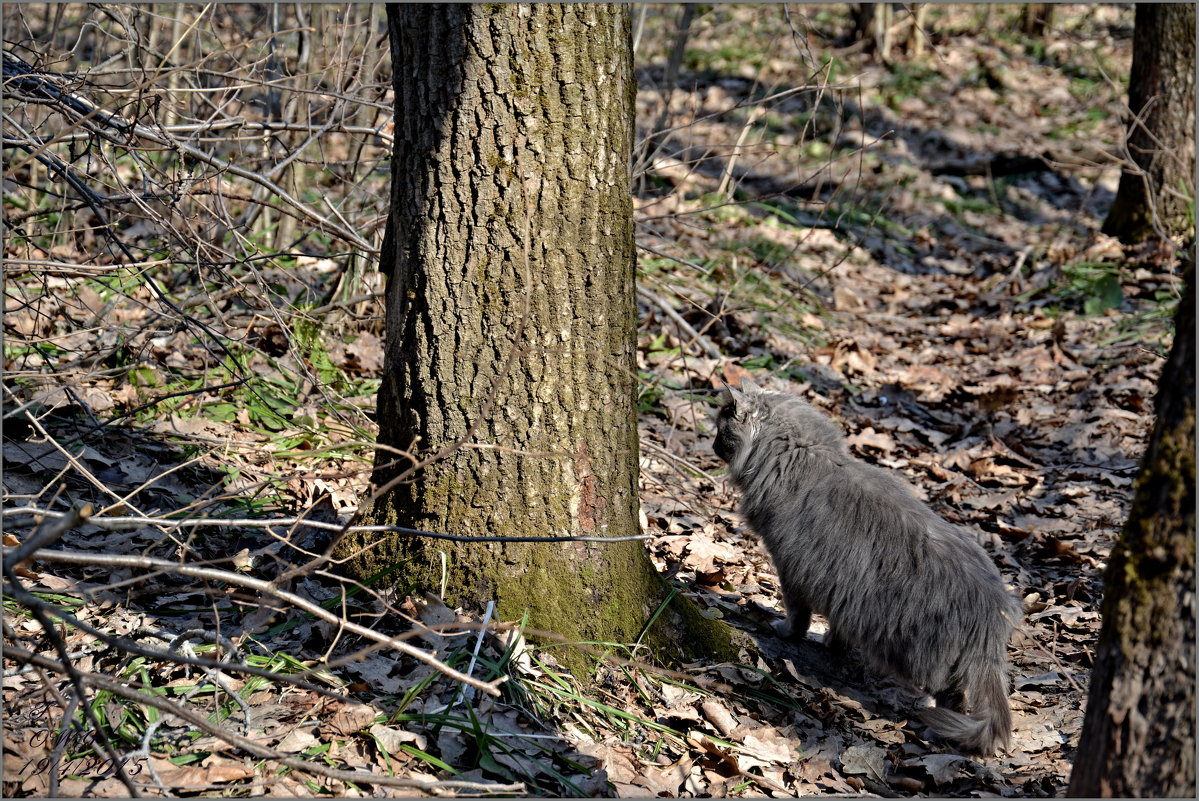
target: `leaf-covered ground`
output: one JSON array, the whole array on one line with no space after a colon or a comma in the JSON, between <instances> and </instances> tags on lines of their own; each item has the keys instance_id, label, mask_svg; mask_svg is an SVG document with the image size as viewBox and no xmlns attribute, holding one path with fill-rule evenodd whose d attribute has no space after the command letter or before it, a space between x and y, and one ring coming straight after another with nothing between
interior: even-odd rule
<instances>
[{"instance_id":1,"label":"leaf-covered ground","mask_svg":"<svg viewBox=\"0 0 1199 801\"><path fill-rule=\"evenodd\" d=\"M333 620L299 612L292 601L236 582L238 576L272 581L327 541L328 532L294 525L110 529L83 523L54 546L94 554L95 565L28 563L20 577L37 597L106 632L187 654L216 655L223 637L234 637L246 665L305 678L311 685L181 667L107 645L80 626L61 630L78 669L116 677L194 709L279 755L418 782L523 783L525 793L572 796L1061 795L1078 738L1097 630L1103 565L1125 517L1178 295L1177 259L1168 247L1129 248L1096 233L1116 188L1133 15L1128 7L1064 5L1043 40L1017 34L1018 7L934 6L923 55L894 53L889 67L849 40L846 6L700 7L671 92L665 85L679 7L652 7L640 28L637 162L643 522L655 564L706 611L745 632L740 662L649 669L637 644L597 644L595 674L569 677L555 664L553 644L528 644L512 624L429 600L364 594L319 571L289 576L275 588L328 609ZM254 381L227 387L229 356L161 311L154 291L131 276L115 293L73 273L6 273L5 546L27 539L34 526L13 508L89 502L111 515L342 518L363 492L374 428L369 414L383 356L373 275L340 292L349 260L322 240L283 260L248 261L246 271L204 275L208 297L187 311L240 344L235 354ZM1010 647L1016 732L1010 754L971 760L927 737L912 713L923 700L916 692L825 654L816 634L798 647L775 639L769 625L781 612L777 578L763 549L741 519L711 444L720 378L734 383L748 371L762 385L799 394L841 421L857 456L902 474L940 515L976 528L1027 613ZM95 708L145 793L302 795L409 794L428 786L385 786L293 770L122 696L97 691ZM122 795L126 788L104 770L94 735L82 730L54 744L65 711L35 670L5 673L5 794L47 795L50 760L58 759L61 795ZM465 687L435 669L345 632L338 616L404 636L478 679L509 677L499 698ZM212 563L233 575L194 581L109 559L119 555ZM56 658L28 610L7 598L5 642ZM6 255L38 262L87 262L78 240L39 250L10 238ZM150 224L123 232L149 263L161 241ZM181 303L196 275L164 273L160 287ZM352 136L330 133L325 157L336 162L357 147ZM385 169L363 179L383 204ZM364 221L386 211L363 202Z\"/></svg>"},{"instance_id":2,"label":"leaf-covered ground","mask_svg":"<svg viewBox=\"0 0 1199 801\"><path fill-rule=\"evenodd\" d=\"M780 614L779 585L764 549L733 511L734 499L711 448L717 379L739 380L741 370L696 351L694 338L650 307L643 330L643 365L661 391L644 420L645 508L659 565L692 586L704 602L757 634L764 669L795 681L801 713L767 715L733 705L760 739L790 741L801 750L799 764L776 760L762 773L800 794L857 790L1039 795L1063 792L1081 723L1102 594L1101 570L1126 514L1130 487L1149 428L1157 377L1168 342L1166 318L1178 287L1171 259L1153 250L1130 250L1097 233L1119 175L1103 158L1119 142L1118 87L1081 87L1079 74L1122 73L1128 51L1117 43L1121 14L1098 8L1087 26L1046 47L1043 60L1002 42L961 35L938 47L930 61L886 70L858 63L862 113L837 120L835 145L847 154L820 185L802 159L790 161L785 146L762 150L762 171L747 167L742 186L770 184L782 195L706 213L725 222L721 236L744 244L743 259L709 260L707 276L685 265L658 263L651 279L696 309L719 310L719 320L690 315L691 326L770 388L795 392L842 421L855 455L901 473L941 515L985 532L993 558L1024 603L1026 618L1011 644L1016 730L1011 754L975 763L922 740L905 690L862 675L860 666L833 664L817 647L796 650L773 640L765 624ZM769 63L759 72L711 81L675 104L698 119L729 105L729 92L770 85ZM678 217L655 220L653 246L701 261L712 231ZM722 296L720 271L732 271L741 285ZM671 198L675 213L701 205ZM642 213L663 202L642 199Z\"/></svg>"}]
</instances>

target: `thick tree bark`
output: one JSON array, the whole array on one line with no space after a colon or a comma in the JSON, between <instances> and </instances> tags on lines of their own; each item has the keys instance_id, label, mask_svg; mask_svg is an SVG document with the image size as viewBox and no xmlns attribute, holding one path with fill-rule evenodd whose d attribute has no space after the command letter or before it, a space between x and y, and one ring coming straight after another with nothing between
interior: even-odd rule
<instances>
[{"instance_id":1,"label":"thick tree bark","mask_svg":"<svg viewBox=\"0 0 1199 801\"><path fill-rule=\"evenodd\" d=\"M1194 272L1193 255L1177 319L1174 345L1162 376L1157 401L1157 420L1136 485L1134 503L1129 520L1106 569L1103 623L1081 740L1069 790L1070 797L1195 797L1195 500L1195 386Z\"/></svg>"},{"instance_id":2,"label":"thick tree bark","mask_svg":"<svg viewBox=\"0 0 1199 801\"><path fill-rule=\"evenodd\" d=\"M378 404L381 445L408 450L427 462L384 495L367 515L371 521L467 536L618 536L638 533L634 247L629 175L634 97L629 18L623 5L388 5L396 103L391 209L381 266L388 274L386 367ZM401 536L362 550L378 537L360 537L343 544L355 572L365 577L393 569L408 592L440 588L446 554L446 600L469 606L495 599L501 618L556 631L571 641L633 642L667 596L667 585L654 570L642 543L451 543ZM643 641L673 656L727 647L691 606L677 598ZM385 483L412 465L380 449L375 480ZM676 635L697 625L688 639Z\"/></svg>"},{"instance_id":3,"label":"thick tree bark","mask_svg":"<svg viewBox=\"0 0 1199 801\"><path fill-rule=\"evenodd\" d=\"M1129 107L1133 115L1127 135L1128 151L1137 168L1123 171L1115 200L1101 231L1130 243L1140 242L1155 232L1155 221L1161 234L1186 240L1194 232L1195 158L1195 5L1190 3L1142 3L1136 5L1132 63L1129 92Z\"/></svg>"}]
</instances>

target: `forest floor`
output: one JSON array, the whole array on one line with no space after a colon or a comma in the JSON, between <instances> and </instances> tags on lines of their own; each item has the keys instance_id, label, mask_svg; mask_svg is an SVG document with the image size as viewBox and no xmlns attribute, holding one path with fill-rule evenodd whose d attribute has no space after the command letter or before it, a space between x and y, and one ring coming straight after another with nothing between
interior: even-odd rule
<instances>
[{"instance_id":1,"label":"forest floor","mask_svg":"<svg viewBox=\"0 0 1199 801\"><path fill-rule=\"evenodd\" d=\"M1168 349L1170 300L1178 295L1177 263L1152 247L1129 249L1097 232L1118 183L1119 167L1103 157L1120 143L1119 87L1097 84L1123 72L1128 54L1119 12L1107 9L1032 55L1032 46L950 34L926 61L884 67L856 59L853 84L862 86L861 115L837 119L833 159L808 142L806 158L788 159L785 146L743 157L747 203L713 209L720 176L684 169L687 153L657 156L701 196L688 202L677 193L640 199L650 246L705 265L708 272L662 259L650 263L646 283L660 296L685 299L684 317L721 355L711 357L649 302L643 318L642 364L658 388L643 423L643 494L655 558L707 606L755 634L760 668L789 690L799 710L769 709L760 702L731 705L742 735L756 745L790 743L802 756L757 769L793 794L915 790L937 794L1062 795L1080 731L1102 597L1101 572L1127 513L1131 484L1150 428L1156 379ZM921 739L909 690L825 657L818 646L796 649L775 640L766 624L781 614L778 581L761 544L735 512L735 496L711 447L718 378L736 384L745 367L763 387L795 392L842 422L854 455L902 475L942 516L984 532L995 561L1024 604L1025 620L1011 643L1015 735L1010 754L974 762ZM722 107L774 82L768 64L701 82L674 106L694 118L698 142L737 141L735 124L715 134ZM728 792L708 767L702 768L710 793ZM970 21L942 18L940 32ZM728 31L713 25L713 39L727 42ZM713 260L713 243L730 255ZM705 216L724 225L696 225ZM697 723L720 726L709 714Z\"/></svg>"},{"instance_id":2,"label":"forest floor","mask_svg":"<svg viewBox=\"0 0 1199 801\"><path fill-rule=\"evenodd\" d=\"M237 574L271 580L282 545L318 550L322 535L252 529L72 528L56 546L96 555L90 568L37 562L19 575L31 593L107 633L146 640L185 633L199 643L181 652L214 655L221 631L243 630L247 664L313 681L314 688L243 675L195 674L107 647L81 627L61 627L77 668L136 680L279 753L332 767L424 781L517 782L533 795L660 797L833 795L1062 796L1079 736L1099 621L1103 568L1128 511L1132 482L1153 421L1153 400L1180 289L1177 253L1163 245L1128 247L1097 233L1118 181L1132 21L1130 7L1061 6L1043 40L1015 33L1016 7L935 6L923 55L896 54L890 66L839 37L846 26L845 7L714 7L696 17L673 93L661 87L676 7L654 11L639 43L637 214L642 514L654 564L711 617L724 619L745 635L738 663L696 662L668 672L634 662L598 660L592 676L568 676L548 648L528 645L475 612L449 609L435 599L394 598L392 607L341 596L341 585L319 574L294 577L285 588L308 601L369 616L390 608L426 625L410 635L473 676L510 676L500 699L474 693L429 667L378 649L327 667L320 660L350 649L337 626L224 580L190 583L113 555L234 557ZM339 281L340 266L317 251L229 286L269 302L214 313L204 321L251 344L245 365L283 390L234 397L202 386L172 405L141 409L146 398L172 389L173 371L210 369L214 356L188 330L159 330L139 344L148 360L62 383L72 350L113 346L104 319L136 330L156 301L143 285L114 298L72 282L67 306L46 305L59 286L45 279L5 316L6 403L58 412L5 416L5 545L28 539L31 524L12 509L62 499L137 516L199 509L231 518L302 513L331 522L355 506L365 484L374 430L368 414L382 364L380 319L357 301L281 316L270 304ZM720 383L743 378L804 397L844 425L854 455L899 474L943 517L978 530L1026 615L1010 645L1015 733L1008 753L974 759L930 738L915 718L919 693L824 652L818 634L798 645L778 640L769 625L781 615L778 580L760 543L736 512L736 495L711 449ZM412 793L407 789L287 770L276 760L249 760L223 740L110 692L93 705L146 792L296 796ZM125 786L85 761L100 753L92 735L81 732L55 757L52 736L64 716L36 672L9 670L5 677L4 794L47 795L50 760L67 761L56 788L63 795L122 795ZM29 647L42 627L10 596L5 603L5 646ZM88 438L96 414L128 416L126 424ZM607 644L615 656L643 657L635 644ZM43 336L55 339L54 350L15 347ZM321 697L322 688L355 695L352 702Z\"/></svg>"}]
</instances>

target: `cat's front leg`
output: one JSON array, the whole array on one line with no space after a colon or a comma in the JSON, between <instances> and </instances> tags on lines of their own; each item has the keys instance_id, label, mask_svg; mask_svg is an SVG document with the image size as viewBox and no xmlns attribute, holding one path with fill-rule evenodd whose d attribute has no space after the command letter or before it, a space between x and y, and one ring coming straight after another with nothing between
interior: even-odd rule
<instances>
[{"instance_id":1,"label":"cat's front leg","mask_svg":"<svg viewBox=\"0 0 1199 801\"><path fill-rule=\"evenodd\" d=\"M775 621L772 626L777 635L785 639L800 640L804 639L810 626L811 618L811 611L805 608L801 613L789 609L787 616L783 619Z\"/></svg>"},{"instance_id":2,"label":"cat's front leg","mask_svg":"<svg viewBox=\"0 0 1199 801\"><path fill-rule=\"evenodd\" d=\"M781 637L798 641L805 637L810 627L812 610L800 594L783 582L784 604L787 614L786 618L773 624L774 631Z\"/></svg>"}]
</instances>

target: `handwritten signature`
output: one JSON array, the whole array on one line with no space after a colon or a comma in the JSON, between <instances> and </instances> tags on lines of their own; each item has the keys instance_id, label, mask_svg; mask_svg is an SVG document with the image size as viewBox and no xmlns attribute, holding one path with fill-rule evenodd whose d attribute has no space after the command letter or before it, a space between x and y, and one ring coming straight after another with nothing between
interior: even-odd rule
<instances>
[{"instance_id":1,"label":"handwritten signature","mask_svg":"<svg viewBox=\"0 0 1199 801\"><path fill-rule=\"evenodd\" d=\"M96 744L96 735L92 732L83 730L76 720L57 732L47 726L51 704L44 702L30 714L27 730L32 730L28 742L31 747L37 749L52 746L60 754L82 754L59 762L59 778L74 776L106 776L115 774L117 765ZM52 755L40 759L28 758L16 774L30 777L47 773L55 761ZM126 768L127 775L136 776L142 771L142 764L136 763L129 767L127 757L119 761L120 766Z\"/></svg>"}]
</instances>

